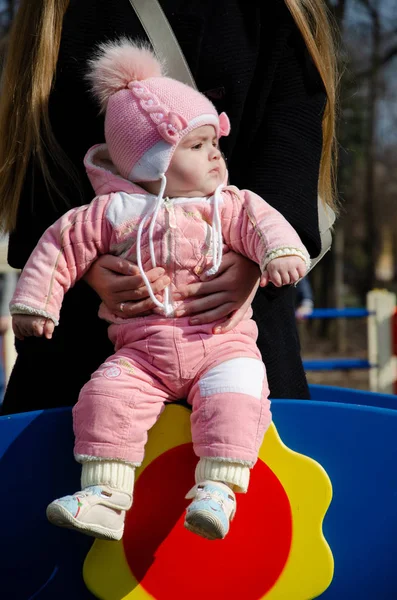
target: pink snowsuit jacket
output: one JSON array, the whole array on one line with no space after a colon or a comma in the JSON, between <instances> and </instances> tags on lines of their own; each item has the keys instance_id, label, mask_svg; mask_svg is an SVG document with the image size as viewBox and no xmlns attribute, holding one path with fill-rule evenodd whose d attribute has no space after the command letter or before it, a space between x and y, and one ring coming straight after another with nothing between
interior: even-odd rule
<instances>
[{"instance_id":1,"label":"pink snowsuit jacket","mask_svg":"<svg viewBox=\"0 0 397 600\"><path fill-rule=\"evenodd\" d=\"M57 325L64 295L85 273L100 255L109 253L136 262L136 232L143 217L152 211L156 197L116 173L108 158L105 145L96 145L87 153L85 163L88 175L97 195L90 204L71 209L45 231L23 270L10 306L11 314L35 314L50 318ZM165 268L171 279L170 298L174 309L181 303L173 301L173 293L182 285L198 281L200 274L212 266L211 227L213 216L213 197L166 199L157 216L153 236L156 264ZM220 215L225 252L232 250L258 263L263 271L270 260L283 255L298 255L309 265L309 256L298 235L281 214L253 192L226 186L222 192ZM149 250L148 232L150 219L142 232L141 245L142 263L145 270L152 268ZM111 313L102 303L98 314L110 323L126 322ZM249 319L253 313L250 309L245 316ZM153 311L161 314L161 308Z\"/></svg>"}]
</instances>

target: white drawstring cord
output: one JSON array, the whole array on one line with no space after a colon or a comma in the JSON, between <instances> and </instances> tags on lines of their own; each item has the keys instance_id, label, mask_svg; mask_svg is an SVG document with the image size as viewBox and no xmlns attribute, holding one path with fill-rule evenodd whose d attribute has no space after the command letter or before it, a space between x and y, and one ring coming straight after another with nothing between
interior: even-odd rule
<instances>
[{"instance_id":1,"label":"white drawstring cord","mask_svg":"<svg viewBox=\"0 0 397 600\"><path fill-rule=\"evenodd\" d=\"M154 228L159 210L161 206L164 202L163 196L167 181L165 176L163 173L161 176L161 185L159 193L157 197L155 208L152 214L152 217L149 229L149 245L151 260L153 268L156 268L156 263L154 247L153 238L153 234Z\"/></svg>"},{"instance_id":2,"label":"white drawstring cord","mask_svg":"<svg viewBox=\"0 0 397 600\"><path fill-rule=\"evenodd\" d=\"M164 290L164 303L162 303L155 297L150 283L143 268L141 254L141 238L143 230L149 215L145 215L138 228L137 237L137 263L143 280L148 291L150 297L154 304L163 310L166 316L172 315L173 309L170 302L169 285ZM156 265L153 237L153 233L156 220L159 210L164 201L163 195L166 185L166 178L163 173L161 176L161 185L154 209L151 216L151 223L149 229L149 246L151 261L154 269Z\"/></svg>"},{"instance_id":3,"label":"white drawstring cord","mask_svg":"<svg viewBox=\"0 0 397 600\"><path fill-rule=\"evenodd\" d=\"M212 235L213 257L213 265L206 273L207 276L211 276L217 273L219 269L222 259L223 247L222 230L220 218L219 209L220 200L222 199L221 194L222 188L224 187L222 183L217 188L214 194L214 211L212 227Z\"/></svg>"},{"instance_id":4,"label":"white drawstring cord","mask_svg":"<svg viewBox=\"0 0 397 600\"><path fill-rule=\"evenodd\" d=\"M214 210L212 226L212 234L211 238L213 249L213 266L205 273L209 276L216 274L219 269L222 260L223 248L222 230L221 225L219 209L220 200L222 199L221 195L221 191L224 186L221 183L217 188L214 194ZM143 268L141 254L141 239L143 230L149 215L145 215L138 228L137 237L137 263L143 280L148 290L150 297L154 304L163 310L166 316L171 316L173 312L173 308L170 299L170 291L168 285L164 290L164 302L162 303L155 297L150 283ZM166 178L164 174L161 175L161 185L154 209L151 215L151 221L149 229L149 247L151 260L153 268L156 267L156 263L153 236L154 229L158 213L164 201L163 195L166 187Z\"/></svg>"},{"instance_id":5,"label":"white drawstring cord","mask_svg":"<svg viewBox=\"0 0 397 600\"><path fill-rule=\"evenodd\" d=\"M152 218L149 230L149 242L150 254L153 268L157 267L156 266L156 262L154 249L153 234L154 228L159 210L164 202L164 192L166 187L167 181L165 174L161 174L161 185L159 193L157 198L156 207L154 212ZM173 308L170 302L170 290L168 285L163 291L164 295L164 301L163 305L166 316L171 316L173 312Z\"/></svg>"},{"instance_id":6,"label":"white drawstring cord","mask_svg":"<svg viewBox=\"0 0 397 600\"><path fill-rule=\"evenodd\" d=\"M140 224L138 229L137 236L137 263L140 273L151 298L155 305L164 310L164 306L155 296L152 289L149 281L144 271L142 263L141 254L141 237L144 226L149 215L145 215Z\"/></svg>"}]
</instances>

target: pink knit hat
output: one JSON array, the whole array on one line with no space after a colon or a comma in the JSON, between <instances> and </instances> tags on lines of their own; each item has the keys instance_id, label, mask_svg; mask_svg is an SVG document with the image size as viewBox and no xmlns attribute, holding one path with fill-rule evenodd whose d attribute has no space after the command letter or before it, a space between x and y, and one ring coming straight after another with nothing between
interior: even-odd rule
<instances>
[{"instance_id":1,"label":"pink knit hat","mask_svg":"<svg viewBox=\"0 0 397 600\"><path fill-rule=\"evenodd\" d=\"M105 119L105 136L108 149L111 158L121 176L134 182L159 180L167 170L176 147L182 138L194 129L206 125L213 125L218 138L229 135L230 127L229 120L225 113L218 114L213 104L203 95L189 86L165 76L163 67L148 46L136 44L125 38L112 42L105 43L100 46L97 54L90 62L90 71L88 75L93 90L106 114Z\"/></svg>"}]
</instances>

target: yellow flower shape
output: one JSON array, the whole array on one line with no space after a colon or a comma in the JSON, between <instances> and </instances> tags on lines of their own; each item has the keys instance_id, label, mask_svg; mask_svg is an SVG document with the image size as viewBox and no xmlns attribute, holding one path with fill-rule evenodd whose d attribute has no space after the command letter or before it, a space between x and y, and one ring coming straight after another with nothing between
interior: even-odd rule
<instances>
[{"instance_id":1,"label":"yellow flower shape","mask_svg":"<svg viewBox=\"0 0 397 600\"><path fill-rule=\"evenodd\" d=\"M194 468L197 461L192 449L190 429L190 411L178 405L168 405L149 435L144 462L137 472L133 507L127 515L124 539L118 542L95 541L85 561L83 572L86 585L94 595L102 600L200 600L204 597L233 600L308 600L318 597L329 585L333 576L333 556L322 532L322 523L332 495L331 483L324 469L314 460L290 450L282 443L273 423L267 433L259 453L259 459L252 472L249 493L238 497L237 513L227 537L220 541L208 541L192 534L183 527L184 513L189 501L183 497L194 484Z\"/></svg>"}]
</instances>

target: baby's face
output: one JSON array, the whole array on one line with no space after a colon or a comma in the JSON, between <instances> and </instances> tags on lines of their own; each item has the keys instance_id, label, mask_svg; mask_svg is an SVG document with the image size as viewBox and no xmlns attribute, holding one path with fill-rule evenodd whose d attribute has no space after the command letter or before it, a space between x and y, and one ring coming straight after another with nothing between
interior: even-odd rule
<instances>
[{"instance_id":1,"label":"baby's face","mask_svg":"<svg viewBox=\"0 0 397 600\"><path fill-rule=\"evenodd\" d=\"M209 196L213 194L218 185L224 182L226 175L226 165L218 146L218 140L213 126L208 125L197 128L183 138L174 152L169 168L166 173L167 183L164 195L172 197L200 197Z\"/></svg>"}]
</instances>

